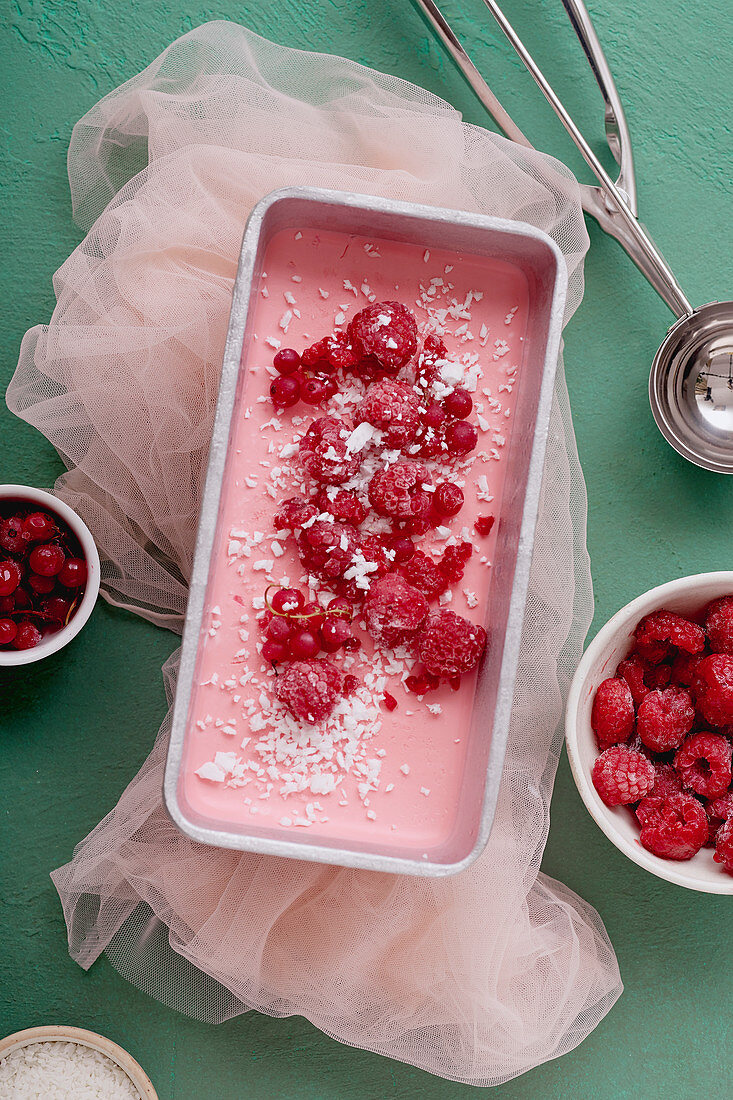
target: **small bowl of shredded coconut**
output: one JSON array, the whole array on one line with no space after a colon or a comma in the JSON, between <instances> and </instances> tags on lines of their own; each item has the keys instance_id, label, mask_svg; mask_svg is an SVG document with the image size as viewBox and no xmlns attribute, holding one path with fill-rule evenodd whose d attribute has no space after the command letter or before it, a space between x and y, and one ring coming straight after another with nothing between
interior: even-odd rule
<instances>
[{"instance_id":1,"label":"small bowl of shredded coconut","mask_svg":"<svg viewBox=\"0 0 733 1100\"><path fill-rule=\"evenodd\" d=\"M107 1038L87 1030L65 1026L41 1026L15 1033L0 1041L0 1100L125 1100L159 1100L148 1077L138 1063L122 1048Z\"/></svg>"}]
</instances>

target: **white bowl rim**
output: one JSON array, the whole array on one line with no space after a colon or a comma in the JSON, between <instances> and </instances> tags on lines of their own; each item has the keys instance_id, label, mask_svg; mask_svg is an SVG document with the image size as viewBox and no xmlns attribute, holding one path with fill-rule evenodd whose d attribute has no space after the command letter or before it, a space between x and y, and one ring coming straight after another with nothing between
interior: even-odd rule
<instances>
[{"instance_id":1,"label":"white bowl rim","mask_svg":"<svg viewBox=\"0 0 733 1100\"><path fill-rule=\"evenodd\" d=\"M661 859L637 844L632 844L614 828L607 816L607 808L598 795L581 761L578 748L577 717L583 689L590 669L596 659L629 622L663 606L665 601L681 592L693 591L697 587L713 583L733 593L733 570L688 575L659 585L643 593L622 607L601 628L587 647L576 670L569 690L565 718L565 741L572 774L581 797L588 811L601 830L618 849L635 863L660 878L691 890L722 895L733 895L733 875L709 880L698 879L685 873L685 861L677 862Z\"/></svg>"},{"instance_id":2,"label":"white bowl rim","mask_svg":"<svg viewBox=\"0 0 733 1100\"><path fill-rule=\"evenodd\" d=\"M87 563L88 575L85 591L80 605L68 624L31 649L25 650L0 650L0 667L11 667L29 664L47 657L65 647L81 630L89 618L97 600L100 584L100 564L98 551L92 535L85 523L68 505L50 492L27 485L4 483L0 485L0 500L16 497L21 500L37 503L54 512L66 522L80 542Z\"/></svg>"},{"instance_id":3,"label":"white bowl rim","mask_svg":"<svg viewBox=\"0 0 733 1100\"><path fill-rule=\"evenodd\" d=\"M160 1100L148 1076L136 1060L118 1044L104 1036L89 1030L68 1025L43 1025L25 1029L11 1034L0 1040L0 1057L6 1057L18 1049L38 1043L55 1041L72 1042L89 1047L107 1056L123 1070L140 1093L142 1100Z\"/></svg>"}]
</instances>

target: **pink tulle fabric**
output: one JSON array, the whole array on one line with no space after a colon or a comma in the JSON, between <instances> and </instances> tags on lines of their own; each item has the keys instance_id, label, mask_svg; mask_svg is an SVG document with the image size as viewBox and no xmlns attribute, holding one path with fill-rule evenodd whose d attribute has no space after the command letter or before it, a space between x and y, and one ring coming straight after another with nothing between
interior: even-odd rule
<instances>
[{"instance_id":1,"label":"pink tulle fabric","mask_svg":"<svg viewBox=\"0 0 733 1100\"><path fill-rule=\"evenodd\" d=\"M68 158L75 217L89 234L56 275L57 306L50 324L28 332L7 398L9 407L49 437L68 467L56 491L85 517L101 547L104 597L176 630L181 628L231 293L243 227L254 201L280 185L307 183L495 214L535 223L559 241L570 270L569 317L582 296L582 259L587 243L576 183L563 165L466 124L450 106L420 88L335 57L285 49L228 22L205 24L174 43L144 72L103 99L76 125ZM163 809L160 793L170 720L164 721L150 756L112 810L53 877L64 907L72 956L85 968L104 950L126 979L183 1012L215 1023L252 1008L274 1015L301 1014L333 1037L472 1085L496 1085L576 1046L597 1024L622 991L616 961L599 916L569 889L538 872L548 828L563 695L580 651L593 608L585 538L585 496L560 363L509 745L495 823L487 850L471 869L453 878L433 881L277 859L198 846L175 829ZM169 695L174 689L176 658L164 669Z\"/></svg>"}]
</instances>

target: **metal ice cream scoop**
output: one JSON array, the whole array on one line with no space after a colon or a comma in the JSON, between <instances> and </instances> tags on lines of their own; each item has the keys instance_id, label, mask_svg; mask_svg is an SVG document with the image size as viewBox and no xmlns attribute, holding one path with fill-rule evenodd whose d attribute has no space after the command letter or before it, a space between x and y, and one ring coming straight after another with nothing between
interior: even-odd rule
<instances>
[{"instance_id":1,"label":"metal ice cream scoop","mask_svg":"<svg viewBox=\"0 0 733 1100\"><path fill-rule=\"evenodd\" d=\"M719 473L733 473L733 301L715 302L693 308L658 248L638 220L637 195L629 131L616 86L583 0L562 0L600 88L605 104L605 128L608 145L620 169L616 182L611 179L495 0L483 0L575 143L600 185L580 184L583 208L619 243L678 319L669 330L653 361L649 380L649 395L653 415L662 434L679 453L694 464ZM483 105L508 137L527 147L532 147L481 76L433 0L416 0Z\"/></svg>"}]
</instances>

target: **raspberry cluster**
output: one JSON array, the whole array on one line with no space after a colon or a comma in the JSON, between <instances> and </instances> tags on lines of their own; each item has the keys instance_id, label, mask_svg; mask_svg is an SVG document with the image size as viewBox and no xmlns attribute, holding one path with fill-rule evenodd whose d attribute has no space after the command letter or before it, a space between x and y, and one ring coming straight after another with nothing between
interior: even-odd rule
<instances>
[{"instance_id":1,"label":"raspberry cluster","mask_svg":"<svg viewBox=\"0 0 733 1100\"><path fill-rule=\"evenodd\" d=\"M71 620L82 598L87 579L87 566L80 546L69 527L57 516L13 502L7 515L0 516L0 648L27 650L39 644L45 634L57 631Z\"/></svg>"},{"instance_id":2,"label":"raspberry cluster","mask_svg":"<svg viewBox=\"0 0 733 1100\"><path fill-rule=\"evenodd\" d=\"M473 549L471 543L448 544L437 562L417 548L414 540L458 515L465 503L462 488L449 477L434 482L421 457L463 458L477 445L478 431L468 420L474 405L469 393L449 381L457 373L440 338L428 334L418 355L417 323L409 308L397 302L377 302L356 313L345 332L326 336L300 352L285 347L273 357L276 376L269 392L278 409L293 408L299 401L319 405L338 392L339 376L355 375L367 389L351 420L328 414L315 419L298 441L298 461L313 484L312 495L292 497L279 504L274 521L278 532L292 532L301 562L307 573L339 595L325 607L307 603L304 593L286 588L276 592L261 619L263 657L286 670L278 673L278 695L296 716L323 714L328 692L306 705L314 675L320 685L325 659L318 654L359 647L350 626L356 602L363 601L364 624L377 648L409 647L421 664L406 681L408 688L420 695L447 680L457 689L461 675L477 665L487 641L484 629L449 611L430 612L429 604L461 579ZM381 448L386 462L369 477L360 476L365 446ZM380 517L380 535L368 533L361 528L370 512ZM477 535L489 535L494 517L481 517L476 526ZM396 699L384 696L387 710L397 707ZM284 675L298 688L280 687Z\"/></svg>"},{"instance_id":3,"label":"raspberry cluster","mask_svg":"<svg viewBox=\"0 0 733 1100\"><path fill-rule=\"evenodd\" d=\"M714 847L713 859L733 875L733 798L731 761L733 753L733 595L709 603L698 616L688 617L663 609L644 617L636 627L631 653L618 665L615 676L600 683L593 700L591 723L601 751L591 777L599 795L610 806L632 806L640 827L640 843L662 859L689 860L704 846Z\"/></svg>"}]
</instances>

